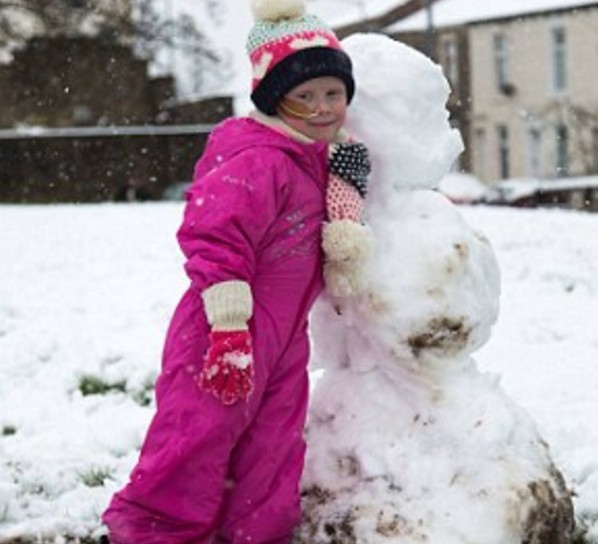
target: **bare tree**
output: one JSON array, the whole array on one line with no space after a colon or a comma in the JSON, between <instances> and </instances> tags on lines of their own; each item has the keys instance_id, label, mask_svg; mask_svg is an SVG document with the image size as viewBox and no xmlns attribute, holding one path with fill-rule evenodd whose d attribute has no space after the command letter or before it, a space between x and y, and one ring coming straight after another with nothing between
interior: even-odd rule
<instances>
[{"instance_id":1,"label":"bare tree","mask_svg":"<svg viewBox=\"0 0 598 544\"><path fill-rule=\"evenodd\" d=\"M184 15L175 16L157 9L154 0L136 0L133 10L129 0L0 0L0 50L22 45L35 36L57 37L62 36L93 35L104 41L133 44L137 54L150 61L155 60L160 50L169 49L194 58L206 73L212 77L225 79L228 75L229 62L225 54L217 50L191 17ZM211 0L204 0L206 13L217 24L221 14L218 3Z\"/></svg>"},{"instance_id":2,"label":"bare tree","mask_svg":"<svg viewBox=\"0 0 598 544\"><path fill-rule=\"evenodd\" d=\"M89 2L82 0L0 0L0 45L19 44L35 36L42 35L50 37L57 36L71 36L82 32L93 33L100 33L118 27L123 30L126 22L130 17L130 12L125 3L112 2L109 7L100 0Z\"/></svg>"}]
</instances>

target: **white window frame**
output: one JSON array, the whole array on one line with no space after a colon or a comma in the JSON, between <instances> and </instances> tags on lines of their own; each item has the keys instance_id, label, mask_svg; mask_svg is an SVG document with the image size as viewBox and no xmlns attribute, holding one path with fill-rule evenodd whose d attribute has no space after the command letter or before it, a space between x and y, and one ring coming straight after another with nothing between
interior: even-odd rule
<instances>
[{"instance_id":1,"label":"white window frame","mask_svg":"<svg viewBox=\"0 0 598 544\"><path fill-rule=\"evenodd\" d=\"M444 39L443 46L443 53L445 65L446 76L453 86L457 86L459 82L459 45L455 37Z\"/></svg>"},{"instance_id":2,"label":"white window frame","mask_svg":"<svg viewBox=\"0 0 598 544\"><path fill-rule=\"evenodd\" d=\"M506 35L502 32L496 32L493 36L494 75L497 89L502 92L502 91L509 82L508 79L508 47Z\"/></svg>"}]
</instances>

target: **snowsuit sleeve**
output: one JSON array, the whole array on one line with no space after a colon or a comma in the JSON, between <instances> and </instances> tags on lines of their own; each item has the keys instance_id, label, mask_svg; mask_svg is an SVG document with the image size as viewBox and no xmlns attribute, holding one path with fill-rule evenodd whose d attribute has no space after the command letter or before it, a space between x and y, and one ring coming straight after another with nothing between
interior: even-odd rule
<instances>
[{"instance_id":1,"label":"snowsuit sleeve","mask_svg":"<svg viewBox=\"0 0 598 544\"><path fill-rule=\"evenodd\" d=\"M183 221L177 235L180 246L187 259L185 267L194 287L202 291L216 283L232 280L240 280L251 284L256 269L259 249L265 234L276 218L284 178L285 166L284 157L270 157L267 161L260 156L259 147L242 152L206 172L200 162L196 168L193 183L186 196L187 200Z\"/></svg>"}]
</instances>

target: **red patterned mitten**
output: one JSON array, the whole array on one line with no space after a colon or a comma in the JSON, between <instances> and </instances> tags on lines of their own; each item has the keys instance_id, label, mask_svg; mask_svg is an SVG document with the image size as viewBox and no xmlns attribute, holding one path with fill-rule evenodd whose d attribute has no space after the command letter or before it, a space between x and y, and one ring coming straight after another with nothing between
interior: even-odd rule
<instances>
[{"instance_id":1,"label":"red patterned mitten","mask_svg":"<svg viewBox=\"0 0 598 544\"><path fill-rule=\"evenodd\" d=\"M198 383L201 388L211 393L226 405L231 405L241 400L247 400L253 391L254 383L254 374L253 355L250 332L246 330L237 330L233 331L212 331L209 336L211 344L204 360L204 366L198 378Z\"/></svg>"},{"instance_id":2,"label":"red patterned mitten","mask_svg":"<svg viewBox=\"0 0 598 544\"><path fill-rule=\"evenodd\" d=\"M364 202L363 198L355 187L333 174L329 174L326 196L326 207L329 222L344 219L359 223L361 222L364 208Z\"/></svg>"}]
</instances>

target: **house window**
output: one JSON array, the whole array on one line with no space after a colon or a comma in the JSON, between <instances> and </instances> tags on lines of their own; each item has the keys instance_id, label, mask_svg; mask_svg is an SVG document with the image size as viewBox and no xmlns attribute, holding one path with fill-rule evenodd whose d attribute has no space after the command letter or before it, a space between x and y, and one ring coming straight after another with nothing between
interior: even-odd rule
<instances>
[{"instance_id":1,"label":"house window","mask_svg":"<svg viewBox=\"0 0 598 544\"><path fill-rule=\"evenodd\" d=\"M556 173L557 177L564 177L568 175L569 171L569 156L568 152L569 144L569 136L567 127L564 125L558 125L556 128Z\"/></svg>"},{"instance_id":2,"label":"house window","mask_svg":"<svg viewBox=\"0 0 598 544\"><path fill-rule=\"evenodd\" d=\"M598 128L594 128L592 131L592 143L593 169L592 173L598 173Z\"/></svg>"},{"instance_id":3,"label":"house window","mask_svg":"<svg viewBox=\"0 0 598 544\"><path fill-rule=\"evenodd\" d=\"M507 44L506 37L502 34L495 34L493 43L495 72L495 78L497 87L501 92L508 85L507 69L508 59Z\"/></svg>"},{"instance_id":4,"label":"house window","mask_svg":"<svg viewBox=\"0 0 598 544\"><path fill-rule=\"evenodd\" d=\"M450 82L455 86L458 84L459 76L459 72L458 45L457 41L453 39L449 39L444 42L443 47L444 66L446 75Z\"/></svg>"},{"instance_id":5,"label":"house window","mask_svg":"<svg viewBox=\"0 0 598 544\"><path fill-rule=\"evenodd\" d=\"M529 127L527 134L527 174L531 177L540 177L541 173L541 130L537 127Z\"/></svg>"},{"instance_id":6,"label":"house window","mask_svg":"<svg viewBox=\"0 0 598 544\"><path fill-rule=\"evenodd\" d=\"M486 155L487 151L486 147L487 143L486 138L486 132L484 128L476 128L475 133L475 144L473 149L475 165L475 171L480 179L484 180L487 179L486 162Z\"/></svg>"},{"instance_id":7,"label":"house window","mask_svg":"<svg viewBox=\"0 0 598 544\"><path fill-rule=\"evenodd\" d=\"M566 55L566 36L565 29L561 27L556 27L551 30L551 52L552 74L552 89L556 92L561 92L565 90L567 86Z\"/></svg>"},{"instance_id":8,"label":"house window","mask_svg":"<svg viewBox=\"0 0 598 544\"><path fill-rule=\"evenodd\" d=\"M506 179L510 177L509 148L509 136L508 127L505 125L499 125L497 129L498 137L499 166L499 174L501 179Z\"/></svg>"}]
</instances>

